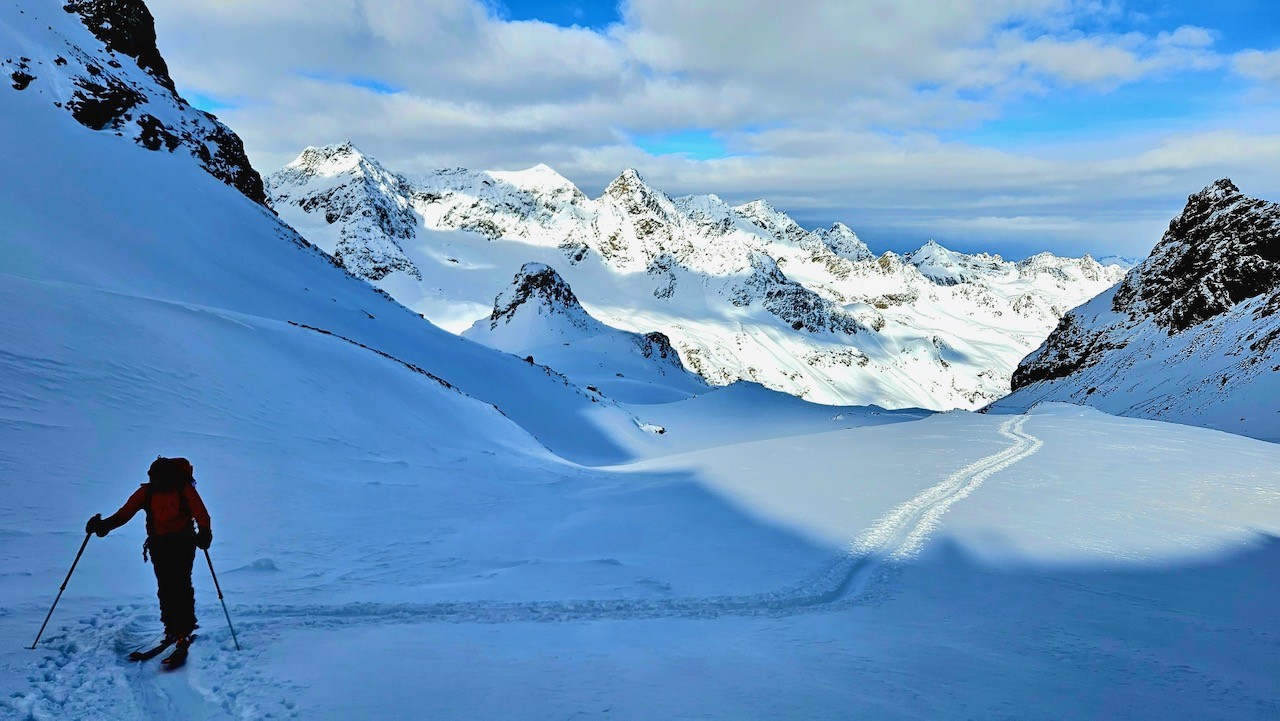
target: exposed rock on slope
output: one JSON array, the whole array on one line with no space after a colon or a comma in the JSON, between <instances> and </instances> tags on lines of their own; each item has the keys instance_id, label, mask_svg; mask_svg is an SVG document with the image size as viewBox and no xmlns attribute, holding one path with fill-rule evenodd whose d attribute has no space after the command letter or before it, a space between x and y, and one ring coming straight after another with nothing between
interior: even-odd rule
<instances>
[{"instance_id":1,"label":"exposed rock on slope","mask_svg":"<svg viewBox=\"0 0 1280 721\"><path fill-rule=\"evenodd\" d=\"M19 29L30 42L24 46L32 57L22 56L5 60L14 90L48 96L50 104L68 111L85 128L127 136L148 150L189 153L211 174L256 202L267 204L262 179L249 163L239 138L210 114L192 107L178 95L157 47L153 17L142 0L76 0L65 4L62 9L80 19L81 28L37 22L34 13L14 13L17 20L27 26Z\"/></svg>"},{"instance_id":2,"label":"exposed rock on slope","mask_svg":"<svg viewBox=\"0 0 1280 721\"><path fill-rule=\"evenodd\" d=\"M176 92L166 64L158 49L153 17L142 0L72 0L63 6L65 11L79 15L81 20L94 36L104 44L108 52L119 52L134 58L140 68L147 71L162 85L171 91Z\"/></svg>"},{"instance_id":3,"label":"exposed rock on slope","mask_svg":"<svg viewBox=\"0 0 1280 721\"><path fill-rule=\"evenodd\" d=\"M569 286L554 269L539 263L528 263L516 274L512 286L504 291L496 298L489 324L490 328L495 330L501 325L511 323L522 308L533 308L532 312L558 315L564 318L566 324L580 330L586 330L592 326L592 320L583 308Z\"/></svg>"},{"instance_id":4,"label":"exposed rock on slope","mask_svg":"<svg viewBox=\"0 0 1280 721\"><path fill-rule=\"evenodd\" d=\"M570 286L555 270L541 263L526 263L510 284L496 299L492 313L463 334L467 338L553 367L580 385L597 389L622 400L670 400L706 390L707 386L696 376L686 371L667 337L661 333L632 333L608 326L594 318L582 307Z\"/></svg>"},{"instance_id":5,"label":"exposed rock on slope","mask_svg":"<svg viewBox=\"0 0 1280 721\"><path fill-rule=\"evenodd\" d=\"M1280 206L1267 201L1245 197L1229 179L1222 179L1189 198L1185 210L1173 221L1161 241L1139 271L1128 275L1116 293L1112 308L1135 317L1149 315L1174 334L1227 311L1245 299L1275 292L1280 285Z\"/></svg>"},{"instance_id":6,"label":"exposed rock on slope","mask_svg":"<svg viewBox=\"0 0 1280 721\"><path fill-rule=\"evenodd\" d=\"M1020 407L1047 399L1086 403L1114 413L1208 425L1267 438L1280 436L1280 204L1246 197L1226 178L1189 197L1185 209L1172 222L1151 256L1130 271L1119 286L1067 314L1041 347L1021 362L1013 377L1014 394L995 407Z\"/></svg>"},{"instance_id":7,"label":"exposed rock on slope","mask_svg":"<svg viewBox=\"0 0 1280 721\"><path fill-rule=\"evenodd\" d=\"M956 253L933 242L906 256L888 253L878 257L843 223L810 232L762 199L734 207L712 194L671 198L627 168L594 200L545 165L519 172L481 172L453 169L412 176L393 174L348 144L309 149L267 181L277 211L308 238L342 259L343 263L437 323L460 333L491 312L492 295L508 285L511 272L532 260L560 269L591 316L632 333L660 332L669 337L685 366L715 385L746 380L821 402L945 408L978 406L1006 393L1014 364L1046 336L1063 312L1121 279L1123 270L1091 260L1041 255L1016 264L994 255ZM361 254L373 260L357 264L348 260Z\"/></svg>"}]
</instances>

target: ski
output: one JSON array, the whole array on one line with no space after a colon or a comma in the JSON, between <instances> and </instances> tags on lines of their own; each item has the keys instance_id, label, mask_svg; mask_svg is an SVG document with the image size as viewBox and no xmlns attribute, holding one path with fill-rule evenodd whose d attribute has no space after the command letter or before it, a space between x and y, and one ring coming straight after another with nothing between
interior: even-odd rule
<instances>
[{"instance_id":1,"label":"ski","mask_svg":"<svg viewBox=\"0 0 1280 721\"><path fill-rule=\"evenodd\" d=\"M166 639L153 648L143 651L133 651L128 656L128 660L136 662L148 661L166 650L174 644L174 640Z\"/></svg>"},{"instance_id":2,"label":"ski","mask_svg":"<svg viewBox=\"0 0 1280 721\"><path fill-rule=\"evenodd\" d=\"M191 635L183 642L179 642L176 646L174 652L162 660L161 664L164 670L169 671L175 670L185 665L188 655L188 651L190 644L198 637L195 635Z\"/></svg>"}]
</instances>

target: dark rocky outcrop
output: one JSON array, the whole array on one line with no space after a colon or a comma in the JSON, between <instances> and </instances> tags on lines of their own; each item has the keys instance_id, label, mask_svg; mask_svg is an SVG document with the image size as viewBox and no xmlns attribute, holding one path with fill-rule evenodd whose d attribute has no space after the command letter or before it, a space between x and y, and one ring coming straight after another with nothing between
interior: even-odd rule
<instances>
[{"instance_id":1,"label":"dark rocky outcrop","mask_svg":"<svg viewBox=\"0 0 1280 721\"><path fill-rule=\"evenodd\" d=\"M163 86L171 92L177 93L166 64L158 49L154 18L142 0L74 0L62 6L66 12L76 14L95 37L104 43L108 51L123 54L133 58L139 67L148 72Z\"/></svg>"},{"instance_id":2,"label":"dark rocky outcrop","mask_svg":"<svg viewBox=\"0 0 1280 721\"><path fill-rule=\"evenodd\" d=\"M267 206L267 198L261 177L251 166L239 137L213 116L191 106L178 93L157 45L154 19L143 0L73 0L62 5L62 10L78 19L102 45L81 41L81 46L72 45L71 35L57 34L67 45L39 62L58 76L41 89L56 97L62 93L63 101L54 104L67 110L81 124L94 131L110 131L133 140L150 151L178 152L184 149L212 176L231 186L255 202ZM16 71L10 73L13 89L25 90L38 78L28 71L25 57ZM53 18L46 18L39 27L54 30ZM57 13L56 6L46 11Z\"/></svg>"},{"instance_id":3,"label":"dark rocky outcrop","mask_svg":"<svg viewBox=\"0 0 1280 721\"><path fill-rule=\"evenodd\" d=\"M1150 315L1174 334L1222 313L1243 300L1276 290L1280 283L1280 205L1244 196L1230 179L1222 179L1189 197L1183 212L1175 218L1148 260L1126 277L1114 297L1113 309L1133 316Z\"/></svg>"},{"instance_id":4,"label":"dark rocky outcrop","mask_svg":"<svg viewBox=\"0 0 1280 721\"><path fill-rule=\"evenodd\" d=\"M1280 204L1244 196L1230 179L1221 179L1188 198L1185 208L1173 221L1149 257L1131 270L1113 292L1109 308L1090 303L1067 314L1042 346L1022 361L1011 378L1014 392L1038 382L1067 378L1106 361L1117 351L1127 347L1144 324L1153 324L1170 337L1190 333L1252 298L1265 297L1257 313L1259 321L1267 308L1280 308ZM1271 346L1270 338L1240 338L1241 346L1258 355Z\"/></svg>"},{"instance_id":5,"label":"dark rocky outcrop","mask_svg":"<svg viewBox=\"0 0 1280 721\"><path fill-rule=\"evenodd\" d=\"M525 263L515 277L512 286L497 297L490 319L492 325L496 326L499 321L512 319L519 308L529 303L539 305L553 312L566 314L572 321L585 320L587 313L566 281L552 268L542 263Z\"/></svg>"},{"instance_id":6,"label":"dark rocky outcrop","mask_svg":"<svg viewBox=\"0 0 1280 721\"><path fill-rule=\"evenodd\" d=\"M145 96L117 78L106 75L100 82L93 78L78 78L77 88L67 106L75 119L83 125L94 130L102 130L106 128L119 129L129 120L128 113L145 100Z\"/></svg>"},{"instance_id":7,"label":"dark rocky outcrop","mask_svg":"<svg viewBox=\"0 0 1280 721\"><path fill-rule=\"evenodd\" d=\"M640 337L639 343L642 355L647 358L666 360L676 364L681 364L677 351L666 334L657 331L647 333Z\"/></svg>"},{"instance_id":8,"label":"dark rocky outcrop","mask_svg":"<svg viewBox=\"0 0 1280 721\"><path fill-rule=\"evenodd\" d=\"M864 329L860 323L840 306L823 298L816 293L786 277L771 257L757 252L751 257L752 273L730 297L730 302L741 307L758 300L763 308L795 329L815 333L827 331L842 334L854 334Z\"/></svg>"}]
</instances>

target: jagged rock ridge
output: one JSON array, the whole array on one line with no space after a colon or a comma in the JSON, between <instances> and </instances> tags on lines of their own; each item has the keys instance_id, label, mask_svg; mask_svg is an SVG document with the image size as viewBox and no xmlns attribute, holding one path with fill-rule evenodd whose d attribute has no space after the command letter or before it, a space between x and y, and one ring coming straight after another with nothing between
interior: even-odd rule
<instances>
[{"instance_id":1,"label":"jagged rock ridge","mask_svg":"<svg viewBox=\"0 0 1280 721\"><path fill-rule=\"evenodd\" d=\"M13 90L48 97L53 105L67 110L79 123L92 130L127 136L150 151L187 152L207 171L261 205L268 203L260 175L250 165L239 137L210 114L192 107L177 92L156 44L154 19L142 0L76 0L61 7L82 22L84 35L62 33L56 23L40 22L35 8L16 17L31 27L23 27L32 56L5 59Z\"/></svg>"},{"instance_id":2,"label":"jagged rock ridge","mask_svg":"<svg viewBox=\"0 0 1280 721\"><path fill-rule=\"evenodd\" d=\"M1280 437L1280 264L1280 205L1244 196L1230 180L1223 179L1190 196L1185 208L1173 221L1149 257L1131 270L1117 287L1067 314L1041 347L1022 361L1013 376L1014 393L996 407L1019 407L1047 399L1091 404L1115 413L1203 424L1272 439Z\"/></svg>"},{"instance_id":3,"label":"jagged rock ridge","mask_svg":"<svg viewBox=\"0 0 1280 721\"><path fill-rule=\"evenodd\" d=\"M1230 179L1221 179L1189 198L1186 208L1173 220L1160 243L1139 271L1128 274L1116 294L1113 309L1137 317L1148 313L1174 334L1223 313L1243 300L1275 291L1280 282L1280 205L1244 196Z\"/></svg>"}]
</instances>

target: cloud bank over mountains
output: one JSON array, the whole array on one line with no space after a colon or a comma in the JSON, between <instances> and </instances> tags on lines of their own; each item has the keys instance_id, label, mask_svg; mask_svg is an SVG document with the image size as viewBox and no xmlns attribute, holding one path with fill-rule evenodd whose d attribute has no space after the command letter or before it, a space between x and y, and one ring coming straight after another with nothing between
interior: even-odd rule
<instances>
[{"instance_id":1,"label":"cloud bank over mountains","mask_svg":"<svg viewBox=\"0 0 1280 721\"><path fill-rule=\"evenodd\" d=\"M450 166L516 168L547 162L593 194L628 165L675 193L711 190L733 202L763 196L810 225L853 218L862 234L886 246L914 247L934 236L962 249L998 247L1014 257L1040 251L1144 254L1183 199L1209 177L1229 174L1254 187L1280 189L1279 52L1273 47L1230 48L1220 27L1182 24L1137 12L1132 3L1066 0L804 2L631 0L618 7L615 23L582 27L512 18L502 5L466 0L277 0L154 0L159 39L180 88L238 130L259 168L274 170L307 145L345 137L411 171Z\"/></svg>"}]
</instances>

